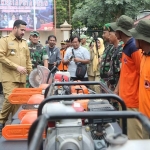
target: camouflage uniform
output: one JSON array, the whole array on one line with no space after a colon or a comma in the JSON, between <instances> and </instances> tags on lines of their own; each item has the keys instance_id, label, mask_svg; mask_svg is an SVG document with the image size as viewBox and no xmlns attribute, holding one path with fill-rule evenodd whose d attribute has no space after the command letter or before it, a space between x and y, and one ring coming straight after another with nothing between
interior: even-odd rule
<instances>
[{"instance_id":1,"label":"camouflage uniform","mask_svg":"<svg viewBox=\"0 0 150 150\"><path fill-rule=\"evenodd\" d=\"M37 68L37 65L42 65L42 66L44 65L43 61L46 59L48 59L47 51L46 51L45 47L41 46L43 45L39 43L37 44L29 43L28 45L30 52L30 56L32 64L33 69ZM30 85L29 80L29 76L27 76L27 82L26 87L28 87L28 88L32 86Z\"/></svg>"},{"instance_id":2,"label":"camouflage uniform","mask_svg":"<svg viewBox=\"0 0 150 150\"><path fill-rule=\"evenodd\" d=\"M111 57L113 53L113 48L115 47L111 44L109 44L105 49L101 57L100 70L100 74L101 80L105 83L107 83L108 79L108 74L107 74L110 69L110 65Z\"/></svg>"},{"instance_id":3,"label":"camouflage uniform","mask_svg":"<svg viewBox=\"0 0 150 150\"><path fill-rule=\"evenodd\" d=\"M107 74L108 76L108 80L111 86L111 89L114 90L117 84L119 79L120 71L121 59L123 47L122 46L123 43L121 42L119 43L117 48L114 47L112 51L111 59L110 64L110 68Z\"/></svg>"},{"instance_id":4,"label":"camouflage uniform","mask_svg":"<svg viewBox=\"0 0 150 150\"><path fill-rule=\"evenodd\" d=\"M100 70L100 76L102 81L108 85L108 88L110 84L114 86L115 87L118 82L120 69L120 60L122 53L123 46L122 48L123 42L121 42L119 43L117 48L115 48L113 44L109 44L107 43L108 44L103 53L101 57ZM109 23L104 26L106 26L108 31L111 32L113 32L113 29L111 27L112 23Z\"/></svg>"},{"instance_id":5,"label":"camouflage uniform","mask_svg":"<svg viewBox=\"0 0 150 150\"><path fill-rule=\"evenodd\" d=\"M35 45L36 44L29 43L29 46L28 44L30 51L30 55L33 69L37 68L37 65L43 65L43 61L44 59L48 59L48 57L47 53L46 48L42 46L43 45L39 43Z\"/></svg>"},{"instance_id":6,"label":"camouflage uniform","mask_svg":"<svg viewBox=\"0 0 150 150\"><path fill-rule=\"evenodd\" d=\"M105 50L103 54L102 55L101 60L102 58L101 62L100 69L101 82L102 80L109 88L109 90L110 88L113 92L118 82L119 78L120 71L120 67L121 61L120 60L121 58L123 46L122 48L122 43L121 41L116 49L113 45L108 45ZM114 102L112 103L114 107L118 110L119 109L118 104L117 102Z\"/></svg>"}]
</instances>

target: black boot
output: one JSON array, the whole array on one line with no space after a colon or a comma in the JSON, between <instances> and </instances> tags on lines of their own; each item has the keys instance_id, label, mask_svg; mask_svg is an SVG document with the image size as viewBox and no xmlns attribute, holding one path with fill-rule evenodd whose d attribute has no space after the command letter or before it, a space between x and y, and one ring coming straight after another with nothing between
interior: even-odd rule
<instances>
[{"instance_id":1,"label":"black boot","mask_svg":"<svg viewBox=\"0 0 150 150\"><path fill-rule=\"evenodd\" d=\"M0 94L3 94L3 89L1 81L0 84Z\"/></svg>"}]
</instances>

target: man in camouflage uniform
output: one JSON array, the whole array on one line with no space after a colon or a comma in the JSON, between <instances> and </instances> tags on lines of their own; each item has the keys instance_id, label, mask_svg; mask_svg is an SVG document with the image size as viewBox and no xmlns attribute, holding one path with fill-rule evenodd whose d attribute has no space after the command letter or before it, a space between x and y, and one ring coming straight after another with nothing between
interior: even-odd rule
<instances>
[{"instance_id":1,"label":"man in camouflage uniform","mask_svg":"<svg viewBox=\"0 0 150 150\"><path fill-rule=\"evenodd\" d=\"M30 34L30 38L29 36L30 41L28 45L30 51L30 55L33 69L36 69L37 67L37 65L41 65L47 67L48 69L48 57L47 52L45 47L43 47L43 45L39 43L39 32L35 31L31 31ZM31 87L31 86L28 79L30 77L27 77L27 83L26 87Z\"/></svg>"},{"instance_id":2,"label":"man in camouflage uniform","mask_svg":"<svg viewBox=\"0 0 150 150\"><path fill-rule=\"evenodd\" d=\"M108 80L108 76L107 74L110 68L110 64L111 56L113 48L113 45L109 43L109 34L110 36L109 30L109 26L110 28L109 24L105 24L103 28L103 34L102 36L105 42L106 44L107 42L107 46L106 46L104 51L101 57L100 69L100 73L101 81L102 81L107 84Z\"/></svg>"},{"instance_id":3,"label":"man in camouflage uniform","mask_svg":"<svg viewBox=\"0 0 150 150\"><path fill-rule=\"evenodd\" d=\"M109 40L110 45L108 45L103 54L101 58L102 59L101 61L100 72L101 80L106 83L110 90L114 91L119 79L120 71L120 67L121 63L120 58L121 60L122 51L123 47L122 46L123 43L119 41L115 35L115 23L108 23L107 25L106 23L107 29L109 32L108 40ZM118 108L118 104L115 102L113 102L113 106L114 105L117 110Z\"/></svg>"},{"instance_id":4,"label":"man in camouflage uniform","mask_svg":"<svg viewBox=\"0 0 150 150\"><path fill-rule=\"evenodd\" d=\"M110 53L111 57L110 64L110 68L107 74L108 76L108 81L110 86L108 87L113 91L114 91L119 79L120 74L121 60L122 53L123 47L123 42L118 40L115 34L115 31L117 27L116 25L115 27L116 23L109 23L110 27L110 30L109 41L112 45L113 43L113 48L111 52Z\"/></svg>"}]
</instances>

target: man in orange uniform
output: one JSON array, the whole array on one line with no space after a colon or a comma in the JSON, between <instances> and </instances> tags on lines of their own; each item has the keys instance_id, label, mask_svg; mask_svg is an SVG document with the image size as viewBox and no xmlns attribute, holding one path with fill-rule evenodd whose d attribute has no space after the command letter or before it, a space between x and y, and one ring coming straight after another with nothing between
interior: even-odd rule
<instances>
[{"instance_id":1,"label":"man in orange uniform","mask_svg":"<svg viewBox=\"0 0 150 150\"><path fill-rule=\"evenodd\" d=\"M130 34L129 30L132 29L134 23L133 19L127 16L123 15L117 20L116 25L117 25L116 34L117 38L122 40L124 43L124 47L122 53L122 63L119 81L118 86L118 90L119 96L123 99L127 107L127 110L132 111L138 111L139 105L139 96L138 98L139 90L139 83L140 69L141 55L141 51L136 48L135 41L132 37L131 32ZM127 123L128 129L127 127L128 133L129 140L130 139L142 139L142 126L137 119L128 119ZM117 91L116 89L115 92Z\"/></svg>"},{"instance_id":2,"label":"man in orange uniform","mask_svg":"<svg viewBox=\"0 0 150 150\"><path fill-rule=\"evenodd\" d=\"M65 41L61 41L61 47L60 51L61 59L63 59L66 51L66 42ZM64 65L62 62L62 60L60 64L58 67L59 70L62 71L67 71L67 65Z\"/></svg>"},{"instance_id":3,"label":"man in orange uniform","mask_svg":"<svg viewBox=\"0 0 150 150\"><path fill-rule=\"evenodd\" d=\"M137 47L142 49L143 50L143 54L140 67L140 76L139 93L139 111L141 112L149 118L150 118L150 20L141 20L138 24L135 29L130 30L130 31L132 35L136 40L136 45ZM143 138L145 139L149 139L150 137L150 136L147 131L143 128Z\"/></svg>"}]
</instances>

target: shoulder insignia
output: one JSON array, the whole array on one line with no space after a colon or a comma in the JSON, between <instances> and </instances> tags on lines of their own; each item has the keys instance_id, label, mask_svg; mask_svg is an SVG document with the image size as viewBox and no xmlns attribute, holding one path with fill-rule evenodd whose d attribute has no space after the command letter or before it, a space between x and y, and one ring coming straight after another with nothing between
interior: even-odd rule
<instances>
[{"instance_id":1,"label":"shoulder insignia","mask_svg":"<svg viewBox=\"0 0 150 150\"><path fill-rule=\"evenodd\" d=\"M26 41L26 39L24 38L21 39Z\"/></svg>"},{"instance_id":2,"label":"shoulder insignia","mask_svg":"<svg viewBox=\"0 0 150 150\"><path fill-rule=\"evenodd\" d=\"M43 48L43 45L41 44L38 45L42 48Z\"/></svg>"},{"instance_id":3,"label":"shoulder insignia","mask_svg":"<svg viewBox=\"0 0 150 150\"><path fill-rule=\"evenodd\" d=\"M9 35L3 35L2 38L10 37L9 36Z\"/></svg>"}]
</instances>

